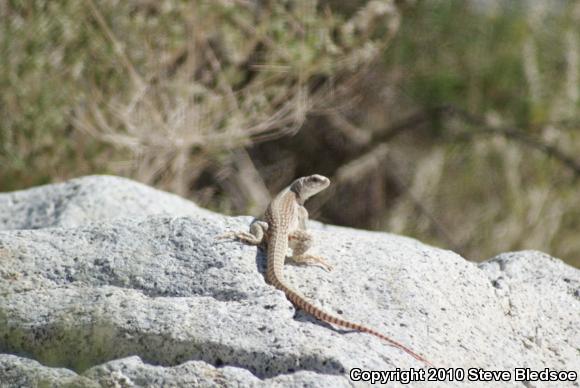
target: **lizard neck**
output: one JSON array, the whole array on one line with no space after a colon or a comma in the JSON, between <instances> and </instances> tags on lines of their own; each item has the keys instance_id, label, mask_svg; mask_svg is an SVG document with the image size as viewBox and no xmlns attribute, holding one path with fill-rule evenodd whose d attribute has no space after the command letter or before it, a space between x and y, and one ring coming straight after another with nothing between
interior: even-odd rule
<instances>
[{"instance_id":1,"label":"lizard neck","mask_svg":"<svg viewBox=\"0 0 580 388\"><path fill-rule=\"evenodd\" d=\"M298 204L302 206L304 205L306 198L304 198L301 194L300 189L291 187L287 189L288 191L294 194L294 201Z\"/></svg>"}]
</instances>

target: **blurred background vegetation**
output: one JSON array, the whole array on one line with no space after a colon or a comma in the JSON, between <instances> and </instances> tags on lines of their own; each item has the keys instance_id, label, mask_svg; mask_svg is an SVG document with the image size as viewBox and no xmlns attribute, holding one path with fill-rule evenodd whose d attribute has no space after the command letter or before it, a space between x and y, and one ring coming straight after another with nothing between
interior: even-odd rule
<instances>
[{"instance_id":1,"label":"blurred background vegetation","mask_svg":"<svg viewBox=\"0 0 580 388\"><path fill-rule=\"evenodd\" d=\"M0 2L0 191L11 191L88 174L102 173L122 175L186 197L205 207L231 214L260 214L273 194L299 176L320 172L332 178L332 189L311 201L312 216L325 222L404 234L455 251L476 262L508 250L540 249L580 267L580 203L579 199L580 151L580 4L576 1L409 0L405 1L224 0L212 1L158 0L7 0Z\"/></svg>"}]
</instances>

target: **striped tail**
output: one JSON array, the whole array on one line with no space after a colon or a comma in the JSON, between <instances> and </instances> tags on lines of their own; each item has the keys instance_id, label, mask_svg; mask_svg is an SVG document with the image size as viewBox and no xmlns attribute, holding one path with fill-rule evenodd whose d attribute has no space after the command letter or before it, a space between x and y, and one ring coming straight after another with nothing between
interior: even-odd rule
<instances>
[{"instance_id":1,"label":"striped tail","mask_svg":"<svg viewBox=\"0 0 580 388\"><path fill-rule=\"evenodd\" d=\"M434 367L434 365L426 359L400 343L386 336L375 330L360 324L351 322L335 316L324 311L313 304L300 294L293 290L289 287L277 277L272 277L270 280L271 284L284 292L288 299L297 307L305 311L320 320L338 326L373 335L387 342L392 346L401 350L429 366Z\"/></svg>"}]
</instances>

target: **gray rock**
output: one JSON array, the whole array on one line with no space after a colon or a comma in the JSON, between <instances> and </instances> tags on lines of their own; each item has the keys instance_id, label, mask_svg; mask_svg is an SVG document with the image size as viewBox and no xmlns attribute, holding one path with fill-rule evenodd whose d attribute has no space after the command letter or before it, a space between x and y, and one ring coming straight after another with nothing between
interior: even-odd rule
<instances>
[{"instance_id":1,"label":"gray rock","mask_svg":"<svg viewBox=\"0 0 580 388\"><path fill-rule=\"evenodd\" d=\"M496 294L506 316L510 317L513 327L514 335L521 340L528 349L543 352L545 359L545 365L561 365L562 369L580 371L580 271L572 268L560 260L535 250L522 252L502 254L480 265L496 290Z\"/></svg>"},{"instance_id":2,"label":"gray rock","mask_svg":"<svg viewBox=\"0 0 580 388\"><path fill-rule=\"evenodd\" d=\"M0 354L0 387L4 388L21 387L41 387L45 388L54 387L100 387L95 381L81 376L70 370L65 368L51 367L45 366L38 362L32 359L8 354Z\"/></svg>"},{"instance_id":3,"label":"gray rock","mask_svg":"<svg viewBox=\"0 0 580 388\"><path fill-rule=\"evenodd\" d=\"M145 185L121 177L101 175L83 177L63 183L42 186L26 190L9 193L0 193L0 230L23 229L35 229L53 227L70 227L79 226L94 221L101 221L124 217L142 217L147 215L162 214L178 216L191 215L214 214L178 196L153 189Z\"/></svg>"},{"instance_id":4,"label":"gray rock","mask_svg":"<svg viewBox=\"0 0 580 388\"><path fill-rule=\"evenodd\" d=\"M281 387L290 385L306 387L311 386L316 386L321 377L318 373L302 371L289 375L281 375L261 380L247 370L239 367L226 366L217 368L212 365L202 361L188 361L176 366L157 366L143 363L139 357L134 356L126 358L115 360L92 368L84 373L85 376L97 381L102 385L111 385L115 384L132 387L211 387L220 386ZM335 387L347 387L343 379L339 376L324 376L325 381Z\"/></svg>"},{"instance_id":5,"label":"gray rock","mask_svg":"<svg viewBox=\"0 0 580 388\"><path fill-rule=\"evenodd\" d=\"M0 263L0 382L0 386L109 386L113 387L202 386L288 386L335 387L356 385L347 374L354 369L385 371L424 367L418 360L372 336L332 328L295 309L281 292L266 284L264 277L265 257L261 250L232 241L219 241L214 238L227 230L245 230L251 217L230 218L201 209L190 202L124 179L112 177L89 177L0 196ZM412 348L440 367L512 371L517 367L574 371L580 369L580 272L557 259L532 251L504 254L478 266L453 253L398 236L323 225L310 223L317 241L313 253L324 254L336 268L330 274L316 267L286 266L287 280L321 307L344 318L369 325ZM440 386L497 386L497 382L468 384L466 375L463 382L440 382ZM561 382L557 386L578 386L578 382ZM531 381L527 386L551 386ZM523 386L512 380L507 386Z\"/></svg>"}]
</instances>

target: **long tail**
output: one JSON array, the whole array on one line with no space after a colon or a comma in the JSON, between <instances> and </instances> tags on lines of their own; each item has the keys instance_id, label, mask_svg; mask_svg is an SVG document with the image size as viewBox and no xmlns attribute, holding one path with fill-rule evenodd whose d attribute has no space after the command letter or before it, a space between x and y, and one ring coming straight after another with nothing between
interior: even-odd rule
<instances>
[{"instance_id":1,"label":"long tail","mask_svg":"<svg viewBox=\"0 0 580 388\"><path fill-rule=\"evenodd\" d=\"M270 279L270 283L277 288L283 291L289 300L297 307L305 311L320 320L342 327L355 330L373 335L385 341L391 345L405 352L420 361L434 368L434 365L429 361L402 344L386 336L375 330L360 324L348 321L330 314L319 308L288 286L277 277L275 277Z\"/></svg>"}]
</instances>

